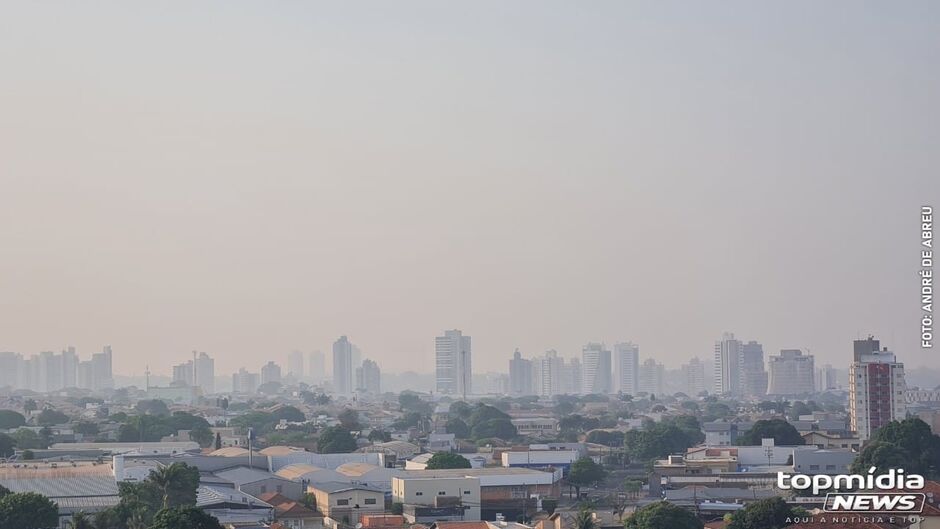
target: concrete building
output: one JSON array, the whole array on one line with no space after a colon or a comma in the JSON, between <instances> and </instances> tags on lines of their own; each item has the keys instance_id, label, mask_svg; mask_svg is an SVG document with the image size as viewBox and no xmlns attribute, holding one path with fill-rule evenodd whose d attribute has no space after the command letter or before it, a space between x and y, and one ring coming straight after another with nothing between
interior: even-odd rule
<instances>
[{"instance_id":1,"label":"concrete building","mask_svg":"<svg viewBox=\"0 0 940 529\"><path fill-rule=\"evenodd\" d=\"M533 369L531 360L523 358L520 351L516 349L509 363L509 394L516 396L529 395L533 394Z\"/></svg>"},{"instance_id":2,"label":"concrete building","mask_svg":"<svg viewBox=\"0 0 940 529\"><path fill-rule=\"evenodd\" d=\"M281 383L281 369L279 365L272 361L268 361L261 369L261 385L272 382Z\"/></svg>"},{"instance_id":3,"label":"concrete building","mask_svg":"<svg viewBox=\"0 0 940 529\"><path fill-rule=\"evenodd\" d=\"M718 395L738 396L742 395L741 380L741 365L742 345L740 341L735 338L733 333L724 333L721 340L715 343L714 354L714 381L715 385L714 392Z\"/></svg>"},{"instance_id":4,"label":"concrete building","mask_svg":"<svg viewBox=\"0 0 940 529\"><path fill-rule=\"evenodd\" d=\"M455 473L443 474L425 471L412 471L401 477L395 477L392 481L392 502L403 503L403 514L409 523L423 523L441 520L456 521L481 519L481 487L479 478Z\"/></svg>"},{"instance_id":5,"label":"concrete building","mask_svg":"<svg viewBox=\"0 0 940 529\"><path fill-rule=\"evenodd\" d=\"M639 379L638 391L654 395L662 395L663 391L664 368L663 364L657 362L651 358L644 361L639 370Z\"/></svg>"},{"instance_id":6,"label":"concrete building","mask_svg":"<svg viewBox=\"0 0 940 529\"><path fill-rule=\"evenodd\" d=\"M363 361L361 366L356 369L356 387L357 391L376 395L381 393L381 372L377 363L369 359Z\"/></svg>"},{"instance_id":7,"label":"concrete building","mask_svg":"<svg viewBox=\"0 0 940 529\"><path fill-rule=\"evenodd\" d=\"M336 393L340 395L348 395L352 394L355 388L355 370L358 366L355 362L354 346L345 335L335 341L333 345L333 388Z\"/></svg>"},{"instance_id":8,"label":"concrete building","mask_svg":"<svg viewBox=\"0 0 940 529\"><path fill-rule=\"evenodd\" d=\"M289 353L287 359L287 375L296 380L301 380L305 377L304 360L304 352L295 350Z\"/></svg>"},{"instance_id":9,"label":"concrete building","mask_svg":"<svg viewBox=\"0 0 940 529\"><path fill-rule=\"evenodd\" d=\"M767 394L768 382L768 374L765 368L762 344L752 340L741 345L740 369L741 373L741 388L743 395L751 397L762 397Z\"/></svg>"},{"instance_id":10,"label":"concrete building","mask_svg":"<svg viewBox=\"0 0 940 529\"><path fill-rule=\"evenodd\" d=\"M705 379L705 368L704 364L698 357L694 357L687 363L682 365L680 369L682 374L682 380L685 393L690 396L696 396L706 390Z\"/></svg>"},{"instance_id":11,"label":"concrete building","mask_svg":"<svg viewBox=\"0 0 940 529\"><path fill-rule=\"evenodd\" d=\"M537 437L556 437L558 432L559 424L559 420L553 417L523 417L519 418L512 418L511 421L516 428L519 435L523 435Z\"/></svg>"},{"instance_id":12,"label":"concrete building","mask_svg":"<svg viewBox=\"0 0 940 529\"><path fill-rule=\"evenodd\" d=\"M581 394L606 394L611 392L611 353L602 343L587 343L582 350L581 366L582 374L582 381Z\"/></svg>"},{"instance_id":13,"label":"concrete building","mask_svg":"<svg viewBox=\"0 0 940 529\"><path fill-rule=\"evenodd\" d=\"M270 492L278 493L292 500L300 500L304 492L302 484L283 478L272 473L253 468L243 467L237 467L215 472L215 476L231 483L235 489L255 497Z\"/></svg>"},{"instance_id":14,"label":"concrete building","mask_svg":"<svg viewBox=\"0 0 940 529\"><path fill-rule=\"evenodd\" d=\"M316 510L324 515L324 524L329 527L341 527L355 526L360 520L363 515L382 514L385 510L385 493L381 490L363 485L341 482L327 482L309 485L307 491L314 496L316 503Z\"/></svg>"},{"instance_id":15,"label":"concrete building","mask_svg":"<svg viewBox=\"0 0 940 529\"><path fill-rule=\"evenodd\" d=\"M240 368L238 372L233 375L233 380L232 384L234 393L252 394L256 392L260 384L260 376L256 373L251 373L242 368Z\"/></svg>"},{"instance_id":16,"label":"concrete building","mask_svg":"<svg viewBox=\"0 0 940 529\"><path fill-rule=\"evenodd\" d=\"M613 390L620 393L631 395L635 395L640 391L639 386L639 346L630 342L622 342L614 344L613 351L614 386Z\"/></svg>"},{"instance_id":17,"label":"concrete building","mask_svg":"<svg viewBox=\"0 0 940 529\"><path fill-rule=\"evenodd\" d=\"M203 394L206 395L215 393L215 379L214 360L206 353L193 351L194 357L194 384L201 389Z\"/></svg>"},{"instance_id":18,"label":"concrete building","mask_svg":"<svg viewBox=\"0 0 940 529\"><path fill-rule=\"evenodd\" d=\"M472 394L472 360L471 337L463 335L461 330L446 330L443 336L435 337L436 373L436 389L438 393L464 396Z\"/></svg>"},{"instance_id":19,"label":"concrete building","mask_svg":"<svg viewBox=\"0 0 940 529\"><path fill-rule=\"evenodd\" d=\"M549 468L560 469L565 472L581 456L576 450L547 450L531 449L529 450L518 450L506 451L501 454L501 465L504 467L513 467L539 469L544 469Z\"/></svg>"},{"instance_id":20,"label":"concrete building","mask_svg":"<svg viewBox=\"0 0 940 529\"><path fill-rule=\"evenodd\" d=\"M193 372L193 361L189 361L181 364L174 365L172 369L172 382L177 385L192 386L194 385Z\"/></svg>"},{"instance_id":21,"label":"concrete building","mask_svg":"<svg viewBox=\"0 0 940 529\"><path fill-rule=\"evenodd\" d=\"M307 360L307 368L306 375L313 383L321 382L326 379L325 356L321 351L314 351L309 353Z\"/></svg>"},{"instance_id":22,"label":"concrete building","mask_svg":"<svg viewBox=\"0 0 940 529\"><path fill-rule=\"evenodd\" d=\"M897 361L895 354L885 349L879 350L880 342L871 336L864 340L855 340L854 345L854 360L849 369L849 411L852 430L857 432L861 441L867 441L875 430L891 421L904 419L906 412L905 396L906 390L904 364Z\"/></svg>"},{"instance_id":23,"label":"concrete building","mask_svg":"<svg viewBox=\"0 0 940 529\"><path fill-rule=\"evenodd\" d=\"M804 355L800 349L785 349L780 351L779 356L769 356L769 383L768 394L784 396L793 395L805 395L815 392L815 374L814 359L812 355Z\"/></svg>"}]
</instances>

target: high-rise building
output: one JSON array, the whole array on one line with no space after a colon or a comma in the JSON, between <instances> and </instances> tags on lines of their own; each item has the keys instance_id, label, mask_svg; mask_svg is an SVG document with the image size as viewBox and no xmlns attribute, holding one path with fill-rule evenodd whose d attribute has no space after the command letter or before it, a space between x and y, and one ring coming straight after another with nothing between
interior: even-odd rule
<instances>
[{"instance_id":1,"label":"high-rise building","mask_svg":"<svg viewBox=\"0 0 940 529\"><path fill-rule=\"evenodd\" d=\"M715 359L714 364L714 373L715 393L719 395L740 396L742 392L741 383L741 369L742 343L735 338L733 333L724 333L721 340L716 342L714 352Z\"/></svg>"},{"instance_id":2,"label":"high-rise building","mask_svg":"<svg viewBox=\"0 0 940 529\"><path fill-rule=\"evenodd\" d=\"M835 368L830 364L826 364L816 370L815 382L817 391L822 392L838 389L837 372Z\"/></svg>"},{"instance_id":3,"label":"high-rise building","mask_svg":"<svg viewBox=\"0 0 940 529\"><path fill-rule=\"evenodd\" d=\"M682 380L684 384L684 388L683 392L690 396L696 396L706 390L705 379L705 365L698 357L694 357L688 363L681 366Z\"/></svg>"},{"instance_id":4,"label":"high-rise building","mask_svg":"<svg viewBox=\"0 0 940 529\"><path fill-rule=\"evenodd\" d=\"M259 374L247 372L244 368L240 368L238 372L233 375L233 380L232 385L234 393L252 394L256 392L259 386Z\"/></svg>"},{"instance_id":5,"label":"high-rise building","mask_svg":"<svg viewBox=\"0 0 940 529\"><path fill-rule=\"evenodd\" d=\"M357 390L363 392L371 394L377 394L381 393L380 384L381 376L381 372L377 363L369 359L367 359L362 362L361 366L356 369L356 382Z\"/></svg>"},{"instance_id":6,"label":"high-rise building","mask_svg":"<svg viewBox=\"0 0 940 529\"><path fill-rule=\"evenodd\" d=\"M572 358L565 362L560 363L560 388L561 394L575 395L582 393L583 375L583 367L579 358Z\"/></svg>"},{"instance_id":7,"label":"high-rise building","mask_svg":"<svg viewBox=\"0 0 940 529\"><path fill-rule=\"evenodd\" d=\"M804 355L800 349L783 349L778 356L769 356L769 382L768 395L803 395L813 393L815 389L814 377L815 377L814 359L812 355Z\"/></svg>"},{"instance_id":8,"label":"high-rise building","mask_svg":"<svg viewBox=\"0 0 940 529\"><path fill-rule=\"evenodd\" d=\"M530 360L523 358L520 351L516 349L509 363L509 386L508 390L510 395L530 395L533 391L533 382L532 378L533 372L532 362Z\"/></svg>"},{"instance_id":9,"label":"high-rise building","mask_svg":"<svg viewBox=\"0 0 940 529\"><path fill-rule=\"evenodd\" d=\"M440 393L465 396L472 393L471 389L472 383L472 366L471 337L462 335L461 330L446 330L443 336L435 337L436 371L436 390Z\"/></svg>"},{"instance_id":10,"label":"high-rise building","mask_svg":"<svg viewBox=\"0 0 940 529\"><path fill-rule=\"evenodd\" d=\"M67 388L76 387L77 381L77 369L79 360L74 346L69 346L61 352L62 362L62 372L63 378L62 383L62 387Z\"/></svg>"},{"instance_id":11,"label":"high-rise building","mask_svg":"<svg viewBox=\"0 0 940 529\"><path fill-rule=\"evenodd\" d=\"M639 392L639 384L638 380L639 372L639 346L630 342L614 344L613 355L615 382L613 390L624 394L635 395Z\"/></svg>"},{"instance_id":12,"label":"high-rise building","mask_svg":"<svg viewBox=\"0 0 940 529\"><path fill-rule=\"evenodd\" d=\"M334 342L333 347L333 388L336 393L340 395L348 395L352 394L355 388L355 370L358 366L354 364L353 344L348 339L345 335Z\"/></svg>"},{"instance_id":13,"label":"high-rise building","mask_svg":"<svg viewBox=\"0 0 940 529\"><path fill-rule=\"evenodd\" d=\"M903 363L898 362L895 354L885 349L879 350L880 342L870 336L865 340L855 340L854 345L854 360L849 369L849 411L852 430L856 431L862 441L868 440L877 429L894 420L902 420L905 416L906 410L905 399L906 385Z\"/></svg>"},{"instance_id":14,"label":"high-rise building","mask_svg":"<svg viewBox=\"0 0 940 529\"><path fill-rule=\"evenodd\" d=\"M15 389L20 388L18 378L18 374L22 360L21 355L13 352L0 352L0 388L7 387Z\"/></svg>"},{"instance_id":15,"label":"high-rise building","mask_svg":"<svg viewBox=\"0 0 940 529\"><path fill-rule=\"evenodd\" d=\"M181 384L188 386L194 386L193 369L193 361L189 361L173 366L172 371L173 372L172 379L172 383Z\"/></svg>"},{"instance_id":16,"label":"high-rise building","mask_svg":"<svg viewBox=\"0 0 940 529\"><path fill-rule=\"evenodd\" d=\"M664 365L651 358L646 360L639 366L638 383L638 391L653 395L662 395L663 391Z\"/></svg>"},{"instance_id":17,"label":"high-rise building","mask_svg":"<svg viewBox=\"0 0 940 529\"><path fill-rule=\"evenodd\" d=\"M760 397L766 395L768 386L768 374L765 368L762 345L755 341L750 341L741 345L741 358L740 362L741 382L741 388L743 395L749 396Z\"/></svg>"},{"instance_id":18,"label":"high-rise building","mask_svg":"<svg viewBox=\"0 0 940 529\"><path fill-rule=\"evenodd\" d=\"M207 395L215 393L215 383L214 360L206 353L193 351L194 357L194 385L201 388L203 394Z\"/></svg>"},{"instance_id":19,"label":"high-rise building","mask_svg":"<svg viewBox=\"0 0 940 529\"><path fill-rule=\"evenodd\" d=\"M309 352L307 363L307 371L306 373L310 380L315 383L323 381L326 377L325 356L320 350Z\"/></svg>"},{"instance_id":20,"label":"high-rise building","mask_svg":"<svg viewBox=\"0 0 940 529\"><path fill-rule=\"evenodd\" d=\"M587 343L582 350L581 366L582 374L582 382L581 393L586 394L606 394L611 392L611 353L600 343Z\"/></svg>"},{"instance_id":21,"label":"high-rise building","mask_svg":"<svg viewBox=\"0 0 940 529\"><path fill-rule=\"evenodd\" d=\"M112 389L114 385L112 366L112 350L110 345L105 345L101 353L96 353L92 355L92 378L91 385L93 390Z\"/></svg>"},{"instance_id":22,"label":"high-rise building","mask_svg":"<svg viewBox=\"0 0 940 529\"><path fill-rule=\"evenodd\" d=\"M295 350L288 354L287 369L287 374L296 380L300 380L304 378L305 373L304 368L304 352Z\"/></svg>"},{"instance_id":23,"label":"high-rise building","mask_svg":"<svg viewBox=\"0 0 940 529\"><path fill-rule=\"evenodd\" d=\"M261 385L268 383L273 382L281 383L281 369L279 365L272 361L268 361L261 369Z\"/></svg>"}]
</instances>

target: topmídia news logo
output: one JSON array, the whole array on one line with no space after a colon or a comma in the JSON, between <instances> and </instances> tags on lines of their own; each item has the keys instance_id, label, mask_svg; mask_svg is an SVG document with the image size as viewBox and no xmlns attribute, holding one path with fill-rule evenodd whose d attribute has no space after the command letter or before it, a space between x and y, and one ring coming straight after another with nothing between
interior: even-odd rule
<instances>
[{"instance_id":1,"label":"topm\u00eddia news logo","mask_svg":"<svg viewBox=\"0 0 940 529\"><path fill-rule=\"evenodd\" d=\"M923 490L925 482L923 476L915 474L905 475L903 469L891 469L886 474L875 475L876 467L871 467L867 474L811 475L778 472L777 487L782 490L811 491L812 495L817 496L826 491L826 497L823 510L830 513L917 514L922 512L925 501L925 493L912 491Z\"/></svg>"}]
</instances>

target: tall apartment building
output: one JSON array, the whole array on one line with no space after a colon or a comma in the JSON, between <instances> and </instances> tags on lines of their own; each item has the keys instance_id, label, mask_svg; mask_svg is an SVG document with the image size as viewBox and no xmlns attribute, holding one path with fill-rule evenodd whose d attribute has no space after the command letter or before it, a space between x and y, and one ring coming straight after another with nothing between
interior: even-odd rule
<instances>
[{"instance_id":1,"label":"tall apartment building","mask_svg":"<svg viewBox=\"0 0 940 529\"><path fill-rule=\"evenodd\" d=\"M849 370L849 408L851 429L857 432L862 441L868 440L877 429L894 420L902 420L905 416L906 410L905 397L906 387L903 363L898 362L895 354L885 349L880 349L880 342L870 335L866 340L858 340L854 341L853 361Z\"/></svg>"},{"instance_id":2,"label":"tall apartment building","mask_svg":"<svg viewBox=\"0 0 940 529\"><path fill-rule=\"evenodd\" d=\"M303 379L305 375L304 364L304 353L301 351L293 351L288 354L287 365L287 375L297 380Z\"/></svg>"},{"instance_id":3,"label":"tall apartment building","mask_svg":"<svg viewBox=\"0 0 940 529\"><path fill-rule=\"evenodd\" d=\"M541 396L550 396L568 394L579 394L581 390L582 371L580 362L575 358L567 361L554 350L549 350L541 357L531 359L532 371L532 393Z\"/></svg>"},{"instance_id":4,"label":"tall apartment building","mask_svg":"<svg viewBox=\"0 0 940 529\"><path fill-rule=\"evenodd\" d=\"M662 395L663 391L664 368L663 364L657 362L651 358L646 360L640 365L639 370L638 385L639 391L654 395Z\"/></svg>"},{"instance_id":5,"label":"tall apartment building","mask_svg":"<svg viewBox=\"0 0 940 529\"><path fill-rule=\"evenodd\" d=\"M381 393L381 372L377 363L369 359L367 359L362 362L361 366L356 369L356 387L357 391L373 394L377 394Z\"/></svg>"},{"instance_id":6,"label":"tall apartment building","mask_svg":"<svg viewBox=\"0 0 940 529\"><path fill-rule=\"evenodd\" d=\"M804 355L800 349L785 349L780 351L779 356L769 356L769 382L768 395L801 395L813 393L815 389L815 376L814 357L810 355Z\"/></svg>"},{"instance_id":7,"label":"tall apartment building","mask_svg":"<svg viewBox=\"0 0 940 529\"><path fill-rule=\"evenodd\" d=\"M309 379L314 382L319 382L324 380L326 376L325 356L320 350L309 352L307 360L307 369L306 374Z\"/></svg>"},{"instance_id":8,"label":"tall apartment building","mask_svg":"<svg viewBox=\"0 0 940 529\"><path fill-rule=\"evenodd\" d=\"M509 395L531 395L533 392L533 369L531 360L523 358L520 351L516 349L513 354L513 358L509 362Z\"/></svg>"},{"instance_id":9,"label":"tall apartment building","mask_svg":"<svg viewBox=\"0 0 940 529\"><path fill-rule=\"evenodd\" d=\"M742 345L740 341L735 338L733 333L724 333L721 340L715 343L714 354L714 374L715 394L720 395L738 396L742 395L741 380L741 367Z\"/></svg>"},{"instance_id":10,"label":"tall apartment building","mask_svg":"<svg viewBox=\"0 0 940 529\"><path fill-rule=\"evenodd\" d=\"M336 393L340 395L348 395L352 394L355 388L355 369L360 366L354 364L354 347L345 334L335 341L333 345L333 388Z\"/></svg>"},{"instance_id":11,"label":"tall apartment building","mask_svg":"<svg viewBox=\"0 0 940 529\"><path fill-rule=\"evenodd\" d=\"M705 381L705 368L704 364L698 357L694 357L687 363L682 365L680 369L682 374L682 380L686 394L694 397L706 390Z\"/></svg>"},{"instance_id":12,"label":"tall apartment building","mask_svg":"<svg viewBox=\"0 0 940 529\"><path fill-rule=\"evenodd\" d=\"M252 394L256 392L260 384L258 374L247 372L244 368L240 368L238 372L233 375L233 380L232 385L234 393Z\"/></svg>"},{"instance_id":13,"label":"tall apartment building","mask_svg":"<svg viewBox=\"0 0 940 529\"><path fill-rule=\"evenodd\" d=\"M613 348L614 379L615 381L613 390L624 394L635 395L640 391L638 379L639 375L639 346L630 342L624 342L622 343L616 343Z\"/></svg>"},{"instance_id":14,"label":"tall apartment building","mask_svg":"<svg viewBox=\"0 0 940 529\"><path fill-rule=\"evenodd\" d=\"M471 337L463 335L461 330L446 330L443 336L435 337L436 375L436 389L438 393L466 396L472 393L472 366Z\"/></svg>"},{"instance_id":15,"label":"tall apartment building","mask_svg":"<svg viewBox=\"0 0 940 529\"><path fill-rule=\"evenodd\" d=\"M279 365L272 361L268 361L261 369L261 385L268 383L273 382L281 383L281 369Z\"/></svg>"},{"instance_id":16,"label":"tall apartment building","mask_svg":"<svg viewBox=\"0 0 940 529\"><path fill-rule=\"evenodd\" d=\"M193 369L193 361L187 361L187 362L179 364L173 366L172 371L172 383L181 384L188 386L194 386Z\"/></svg>"},{"instance_id":17,"label":"tall apartment building","mask_svg":"<svg viewBox=\"0 0 940 529\"><path fill-rule=\"evenodd\" d=\"M823 392L838 389L837 372L835 368L830 364L826 364L821 367L817 368L815 377L816 389L819 392Z\"/></svg>"},{"instance_id":18,"label":"tall apartment building","mask_svg":"<svg viewBox=\"0 0 940 529\"><path fill-rule=\"evenodd\" d=\"M750 341L741 345L740 369L741 373L741 390L743 395L748 396L760 397L766 395L768 386L768 374L765 368L762 345L755 341Z\"/></svg>"},{"instance_id":19,"label":"tall apartment building","mask_svg":"<svg viewBox=\"0 0 940 529\"><path fill-rule=\"evenodd\" d=\"M202 389L202 393L207 395L215 393L215 381L214 360L206 353L193 351L194 359L194 385Z\"/></svg>"},{"instance_id":20,"label":"tall apartment building","mask_svg":"<svg viewBox=\"0 0 940 529\"><path fill-rule=\"evenodd\" d=\"M606 394L611 392L611 353L602 343L587 343L582 350L581 366L582 374L582 381L581 394Z\"/></svg>"}]
</instances>

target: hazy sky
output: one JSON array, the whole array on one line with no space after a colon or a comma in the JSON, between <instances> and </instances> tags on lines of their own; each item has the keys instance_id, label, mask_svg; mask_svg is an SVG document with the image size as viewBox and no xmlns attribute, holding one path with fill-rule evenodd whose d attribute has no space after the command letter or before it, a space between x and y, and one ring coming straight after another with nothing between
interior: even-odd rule
<instances>
[{"instance_id":1,"label":"hazy sky","mask_svg":"<svg viewBox=\"0 0 940 529\"><path fill-rule=\"evenodd\" d=\"M763 342L766 352L807 347L821 362L847 366L856 335L874 332L910 366L940 367L938 352L919 349L918 214L923 201L940 207L940 2L546 2L526 2L3 2L0 13L0 349L31 353L75 344L84 356L111 342L118 373L140 373L145 363L162 373L197 349L215 355L218 374L283 359L291 349L328 351L337 335L346 334L387 371L432 370L434 335L458 327L473 337L475 371L505 370L514 347L531 356L551 347L570 357L586 342L631 340L672 367L695 355L708 358L723 330Z\"/></svg>"}]
</instances>

